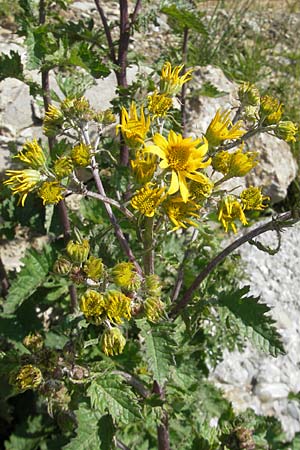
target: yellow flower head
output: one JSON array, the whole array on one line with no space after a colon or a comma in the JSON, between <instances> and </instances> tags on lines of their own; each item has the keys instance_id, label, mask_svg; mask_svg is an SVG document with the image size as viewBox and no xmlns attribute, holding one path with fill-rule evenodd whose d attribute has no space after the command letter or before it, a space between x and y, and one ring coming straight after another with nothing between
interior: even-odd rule
<instances>
[{"instance_id":1,"label":"yellow flower head","mask_svg":"<svg viewBox=\"0 0 300 450\"><path fill-rule=\"evenodd\" d=\"M180 228L187 228L187 224L188 225L196 227L198 226L196 222L190 219L190 217L200 218L198 213L199 209L199 205L192 201L184 202L181 197L174 197L176 198L171 198L166 202L165 209L169 219L176 226L171 230L174 231Z\"/></svg>"},{"instance_id":2,"label":"yellow flower head","mask_svg":"<svg viewBox=\"0 0 300 450\"><path fill-rule=\"evenodd\" d=\"M218 110L215 115L208 127L205 136L208 142L211 147L215 147L224 141L230 139L237 139L244 135L245 131L240 129L243 123L240 121L233 125L230 119L230 111L221 112Z\"/></svg>"},{"instance_id":3,"label":"yellow flower head","mask_svg":"<svg viewBox=\"0 0 300 450\"><path fill-rule=\"evenodd\" d=\"M171 62L166 62L162 69L160 81L160 89L161 93L172 96L177 94L181 89L183 84L192 79L191 75L194 69L189 69L187 72L180 76L180 73L184 67L184 65L175 66L172 70Z\"/></svg>"},{"instance_id":4,"label":"yellow flower head","mask_svg":"<svg viewBox=\"0 0 300 450\"><path fill-rule=\"evenodd\" d=\"M103 277L104 271L104 265L101 258L97 258L93 256L90 256L85 263L83 269L86 274L88 278L92 279L94 281L98 281Z\"/></svg>"},{"instance_id":5,"label":"yellow flower head","mask_svg":"<svg viewBox=\"0 0 300 450\"><path fill-rule=\"evenodd\" d=\"M189 190L192 198L196 200L198 202L200 202L208 198L211 194L213 190L214 184L206 175L199 173L200 177L201 176L202 180L197 182L193 181L192 180L189 186Z\"/></svg>"},{"instance_id":6,"label":"yellow flower head","mask_svg":"<svg viewBox=\"0 0 300 450\"><path fill-rule=\"evenodd\" d=\"M61 129L61 127L64 121L64 116L60 109L53 105L49 105L48 109L45 115L43 123L43 130L46 136L51 137L52 137L59 133Z\"/></svg>"},{"instance_id":7,"label":"yellow flower head","mask_svg":"<svg viewBox=\"0 0 300 450\"><path fill-rule=\"evenodd\" d=\"M81 264L82 263L86 261L88 257L90 249L90 245L88 240L83 238L82 242L75 241L69 241L67 245L66 250L72 262Z\"/></svg>"},{"instance_id":8,"label":"yellow flower head","mask_svg":"<svg viewBox=\"0 0 300 450\"><path fill-rule=\"evenodd\" d=\"M225 175L228 173L230 164L231 154L227 151L223 150L218 152L213 156L212 161L212 166L214 170L219 172Z\"/></svg>"},{"instance_id":9,"label":"yellow flower head","mask_svg":"<svg viewBox=\"0 0 300 450\"><path fill-rule=\"evenodd\" d=\"M226 232L229 232L229 225L236 234L237 231L236 225L234 220L240 220L243 225L247 225L248 223L241 204L234 196L228 196L222 200L219 209L218 215L218 219L223 226Z\"/></svg>"},{"instance_id":10,"label":"yellow flower head","mask_svg":"<svg viewBox=\"0 0 300 450\"><path fill-rule=\"evenodd\" d=\"M122 334L119 328L114 327L112 328L106 329L102 335L100 345L101 343L101 348L103 352L104 353L108 356L113 356L118 355L122 353L126 343L126 339L125 338Z\"/></svg>"},{"instance_id":11,"label":"yellow flower head","mask_svg":"<svg viewBox=\"0 0 300 450\"><path fill-rule=\"evenodd\" d=\"M238 92L239 98L244 107L247 106L258 106L260 103L260 95L259 91L255 85L250 83L251 82L245 82L240 85Z\"/></svg>"},{"instance_id":12,"label":"yellow flower head","mask_svg":"<svg viewBox=\"0 0 300 450\"><path fill-rule=\"evenodd\" d=\"M42 380L42 374L39 368L34 366L30 364L28 364L21 367L14 378L13 375L10 379L10 382L16 386L19 391L24 391L30 389L35 389L41 384Z\"/></svg>"},{"instance_id":13,"label":"yellow flower head","mask_svg":"<svg viewBox=\"0 0 300 450\"><path fill-rule=\"evenodd\" d=\"M156 156L148 153L146 154L141 151L137 151L135 160L131 160L131 166L133 174L135 178L138 183L142 184L146 183L151 180L153 176L157 166L156 160L157 160Z\"/></svg>"},{"instance_id":14,"label":"yellow flower head","mask_svg":"<svg viewBox=\"0 0 300 450\"><path fill-rule=\"evenodd\" d=\"M71 99L66 98L60 105L65 117L69 119L73 119L82 121L87 121L92 120L95 113L91 107L89 101L84 97L79 97Z\"/></svg>"},{"instance_id":15,"label":"yellow flower head","mask_svg":"<svg viewBox=\"0 0 300 450\"><path fill-rule=\"evenodd\" d=\"M152 186L156 186L152 183L148 183L134 194L131 200L131 204L133 208L137 210L143 215L147 217L153 217L158 207L165 199L164 188L155 187L157 188L152 188Z\"/></svg>"},{"instance_id":16,"label":"yellow flower head","mask_svg":"<svg viewBox=\"0 0 300 450\"><path fill-rule=\"evenodd\" d=\"M35 139L31 142L24 143L23 150L18 153L15 157L19 159L24 163L31 167L33 169L38 169L43 168L46 162L46 158L44 153L42 149L39 145L36 139Z\"/></svg>"},{"instance_id":17,"label":"yellow flower head","mask_svg":"<svg viewBox=\"0 0 300 450\"><path fill-rule=\"evenodd\" d=\"M23 340L23 345L33 353L42 349L44 345L44 341L42 337L39 333L29 333Z\"/></svg>"},{"instance_id":18,"label":"yellow flower head","mask_svg":"<svg viewBox=\"0 0 300 450\"><path fill-rule=\"evenodd\" d=\"M172 174L170 187L168 191L170 195L180 191L183 201L187 202L190 195L187 184L186 178L199 182L203 181L201 174L197 170L206 167L210 164L211 159L203 160L208 150L207 140L187 138L183 138L181 134L176 134L172 129L168 136L168 141L162 135L157 133L153 138L154 144L156 144L145 147L145 152L149 152L158 156L163 160L160 163L160 168L169 170Z\"/></svg>"},{"instance_id":19,"label":"yellow flower head","mask_svg":"<svg viewBox=\"0 0 300 450\"><path fill-rule=\"evenodd\" d=\"M297 125L291 121L280 121L277 126L275 130L275 135L280 138L286 141L287 142L296 142L296 137L298 130L299 132Z\"/></svg>"},{"instance_id":20,"label":"yellow flower head","mask_svg":"<svg viewBox=\"0 0 300 450\"><path fill-rule=\"evenodd\" d=\"M90 146L85 144L81 142L81 143L75 146L71 151L71 157L74 164L81 167L87 167L90 163L92 154Z\"/></svg>"},{"instance_id":21,"label":"yellow flower head","mask_svg":"<svg viewBox=\"0 0 300 450\"><path fill-rule=\"evenodd\" d=\"M164 304L159 297L147 297L144 303L144 307L145 313L146 316L149 321L154 323L158 321L159 321L163 314L165 309L165 305Z\"/></svg>"},{"instance_id":22,"label":"yellow flower head","mask_svg":"<svg viewBox=\"0 0 300 450\"><path fill-rule=\"evenodd\" d=\"M60 157L54 161L54 165L53 169L56 176L61 179L70 175L73 169L73 165L72 160L70 157L66 156L62 156Z\"/></svg>"},{"instance_id":23,"label":"yellow flower head","mask_svg":"<svg viewBox=\"0 0 300 450\"><path fill-rule=\"evenodd\" d=\"M159 94L156 90L152 95L148 96L148 109L151 114L153 114L153 117L165 117L167 113L172 106L172 99L165 94Z\"/></svg>"},{"instance_id":24,"label":"yellow flower head","mask_svg":"<svg viewBox=\"0 0 300 450\"><path fill-rule=\"evenodd\" d=\"M266 95L261 98L260 109L260 116L262 120L265 124L270 125L278 123L281 119L283 112L283 104L280 103L279 100L273 97Z\"/></svg>"},{"instance_id":25,"label":"yellow flower head","mask_svg":"<svg viewBox=\"0 0 300 450\"><path fill-rule=\"evenodd\" d=\"M119 129L120 129L127 145L133 148L138 148L143 144L150 127L150 116L146 120L144 113L143 107L141 107L140 112L140 119L138 116L135 102L131 103L129 114L124 107L122 107L121 124L116 127L117 133Z\"/></svg>"},{"instance_id":26,"label":"yellow flower head","mask_svg":"<svg viewBox=\"0 0 300 450\"><path fill-rule=\"evenodd\" d=\"M230 154L230 157L228 171L226 175L229 177L242 177L246 175L251 169L255 167L258 163L257 156L258 158L258 152L243 152L243 143L234 153Z\"/></svg>"},{"instance_id":27,"label":"yellow flower head","mask_svg":"<svg viewBox=\"0 0 300 450\"><path fill-rule=\"evenodd\" d=\"M6 186L7 184L12 191L14 195L19 193L20 197L18 204L24 205L26 199L29 192L33 191L41 180L41 175L39 171L31 169L25 169L21 170L7 170L6 175L10 177L2 183Z\"/></svg>"},{"instance_id":28,"label":"yellow flower head","mask_svg":"<svg viewBox=\"0 0 300 450\"><path fill-rule=\"evenodd\" d=\"M80 301L80 309L83 313L87 321L97 325L101 324L105 317L106 311L106 302L102 294L94 290L88 290L85 294L81 296Z\"/></svg>"},{"instance_id":29,"label":"yellow flower head","mask_svg":"<svg viewBox=\"0 0 300 450\"><path fill-rule=\"evenodd\" d=\"M43 200L43 204L56 204L63 199L62 192L64 191L64 187L61 186L58 181L47 181L43 183L38 191L38 196Z\"/></svg>"},{"instance_id":30,"label":"yellow flower head","mask_svg":"<svg viewBox=\"0 0 300 450\"><path fill-rule=\"evenodd\" d=\"M155 297L159 297L161 294L161 290L162 288L160 279L157 274L152 274L145 277L145 291L148 296Z\"/></svg>"},{"instance_id":31,"label":"yellow flower head","mask_svg":"<svg viewBox=\"0 0 300 450\"><path fill-rule=\"evenodd\" d=\"M108 319L112 322L117 324L121 324L123 319L130 320L131 316L131 299L125 295L121 292L116 290L110 290L105 293L106 311L106 315Z\"/></svg>"},{"instance_id":32,"label":"yellow flower head","mask_svg":"<svg viewBox=\"0 0 300 450\"><path fill-rule=\"evenodd\" d=\"M262 196L261 189L262 188L258 187L251 186L241 192L240 197L242 204L244 210L261 210L266 209L268 205L263 203L265 202L263 201L270 201L270 197L266 196Z\"/></svg>"},{"instance_id":33,"label":"yellow flower head","mask_svg":"<svg viewBox=\"0 0 300 450\"><path fill-rule=\"evenodd\" d=\"M127 291L137 290L141 284L140 278L136 271L133 263L129 262L122 262L115 265L112 270L112 275L114 283L119 287Z\"/></svg>"}]
</instances>

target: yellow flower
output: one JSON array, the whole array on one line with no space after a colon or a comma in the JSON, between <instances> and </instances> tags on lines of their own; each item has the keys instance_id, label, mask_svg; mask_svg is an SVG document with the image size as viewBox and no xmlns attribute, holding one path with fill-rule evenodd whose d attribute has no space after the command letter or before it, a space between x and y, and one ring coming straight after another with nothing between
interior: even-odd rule
<instances>
[{"instance_id":1,"label":"yellow flower","mask_svg":"<svg viewBox=\"0 0 300 450\"><path fill-rule=\"evenodd\" d=\"M126 340L122 334L119 328L114 327L112 328L106 329L102 335L101 340L101 348L103 352L104 353L108 356L113 356L118 355L122 353L126 343Z\"/></svg>"},{"instance_id":2,"label":"yellow flower","mask_svg":"<svg viewBox=\"0 0 300 450\"><path fill-rule=\"evenodd\" d=\"M206 167L210 164L211 160L210 159L203 161L208 149L206 138L203 142L201 139L183 138L181 134L176 134L172 129L168 136L168 141L162 135L157 133L153 138L154 144L156 144L145 147L145 152L149 152L159 156L162 160L160 163L160 168L170 170L172 174L170 187L168 191L170 195L175 193L179 190L184 202L187 202L190 195L187 184L186 178L202 183L202 175L196 170Z\"/></svg>"},{"instance_id":3,"label":"yellow flower","mask_svg":"<svg viewBox=\"0 0 300 450\"><path fill-rule=\"evenodd\" d=\"M197 227L198 226L196 222L190 219L190 217L200 218L198 213L199 209L199 205L192 201L184 202L181 197L174 197L176 198L171 198L166 202L165 209L168 217L175 226L171 231L174 231L180 228L187 228L187 225L193 226Z\"/></svg>"},{"instance_id":4,"label":"yellow flower","mask_svg":"<svg viewBox=\"0 0 300 450\"><path fill-rule=\"evenodd\" d=\"M64 117L60 109L53 105L49 105L47 112L45 114L43 125L43 130L46 136L51 137L52 135L52 137L59 133L61 129L61 127L64 121Z\"/></svg>"},{"instance_id":5,"label":"yellow flower","mask_svg":"<svg viewBox=\"0 0 300 450\"><path fill-rule=\"evenodd\" d=\"M161 288L162 290L161 282L159 276L155 274L152 274L145 277L145 290L147 295L153 297L159 297L161 294Z\"/></svg>"},{"instance_id":6,"label":"yellow flower","mask_svg":"<svg viewBox=\"0 0 300 450\"><path fill-rule=\"evenodd\" d=\"M165 117L167 113L172 106L172 99L165 94L159 94L156 90L152 95L148 96L148 109L150 113L152 113L154 118L157 117Z\"/></svg>"},{"instance_id":7,"label":"yellow flower","mask_svg":"<svg viewBox=\"0 0 300 450\"><path fill-rule=\"evenodd\" d=\"M122 107L121 124L116 126L116 132L120 129L125 140L128 146L135 148L139 147L143 144L150 127L150 116L146 120L144 113L143 107L141 107L140 112L140 119L138 116L135 102L132 102L130 108L129 115L124 107Z\"/></svg>"},{"instance_id":8,"label":"yellow flower","mask_svg":"<svg viewBox=\"0 0 300 450\"><path fill-rule=\"evenodd\" d=\"M106 313L106 302L102 294L94 290L88 290L85 294L81 296L80 301L80 308L84 315L87 321L97 325L101 324L105 317Z\"/></svg>"},{"instance_id":9,"label":"yellow flower","mask_svg":"<svg viewBox=\"0 0 300 450\"><path fill-rule=\"evenodd\" d=\"M296 137L298 130L298 128L296 124L291 121L280 121L277 126L278 127L274 130L276 136L286 141L287 142L296 142Z\"/></svg>"},{"instance_id":10,"label":"yellow flower","mask_svg":"<svg viewBox=\"0 0 300 450\"><path fill-rule=\"evenodd\" d=\"M114 283L119 287L124 289L128 291L138 289L140 285L141 281L139 276L136 271L133 263L129 262L122 262L115 265L112 270L112 275Z\"/></svg>"},{"instance_id":11,"label":"yellow flower","mask_svg":"<svg viewBox=\"0 0 300 450\"><path fill-rule=\"evenodd\" d=\"M87 239L83 239L82 242L79 242L69 241L67 245L66 250L72 262L78 263L80 264L86 261L88 257L90 249L89 241Z\"/></svg>"},{"instance_id":12,"label":"yellow flower","mask_svg":"<svg viewBox=\"0 0 300 450\"><path fill-rule=\"evenodd\" d=\"M55 174L60 178L63 178L71 174L73 167L72 159L70 157L66 156L62 156L55 160L53 169Z\"/></svg>"},{"instance_id":13,"label":"yellow flower","mask_svg":"<svg viewBox=\"0 0 300 450\"><path fill-rule=\"evenodd\" d=\"M273 97L266 95L261 98L260 109L260 114L262 121L268 125L270 125L278 123L281 119L283 112L283 104L280 103L279 100Z\"/></svg>"},{"instance_id":14,"label":"yellow flower","mask_svg":"<svg viewBox=\"0 0 300 450\"><path fill-rule=\"evenodd\" d=\"M151 180L153 176L157 166L156 160L157 160L156 156L151 154L145 154L141 151L137 151L135 160L131 160L131 166L133 174L138 183L142 184L146 183Z\"/></svg>"},{"instance_id":15,"label":"yellow flower","mask_svg":"<svg viewBox=\"0 0 300 450\"><path fill-rule=\"evenodd\" d=\"M260 103L260 95L259 91L255 85L250 83L251 82L245 82L240 85L238 92L239 98L244 107L247 106L258 106Z\"/></svg>"},{"instance_id":16,"label":"yellow flower","mask_svg":"<svg viewBox=\"0 0 300 450\"><path fill-rule=\"evenodd\" d=\"M39 169L45 166L46 159L45 155L42 149L38 143L36 139L35 139L31 142L24 143L23 150L18 153L15 157L19 159L24 163L31 167L33 169Z\"/></svg>"},{"instance_id":17,"label":"yellow flower","mask_svg":"<svg viewBox=\"0 0 300 450\"><path fill-rule=\"evenodd\" d=\"M194 69L189 69L184 75L179 75L182 70L184 66L183 64L178 66L174 66L173 70L170 62L166 62L162 69L160 81L160 89L161 93L168 95L176 95L181 89L183 84L192 79L191 75Z\"/></svg>"},{"instance_id":18,"label":"yellow flower","mask_svg":"<svg viewBox=\"0 0 300 450\"><path fill-rule=\"evenodd\" d=\"M131 299L119 291L114 290L110 290L105 293L106 311L106 315L109 320L114 323L118 324L122 323L122 319L130 320L131 316Z\"/></svg>"},{"instance_id":19,"label":"yellow flower","mask_svg":"<svg viewBox=\"0 0 300 450\"><path fill-rule=\"evenodd\" d=\"M229 169L231 154L227 151L223 150L218 152L213 156L212 161L212 165L213 169L225 175L228 173Z\"/></svg>"},{"instance_id":20,"label":"yellow flower","mask_svg":"<svg viewBox=\"0 0 300 450\"><path fill-rule=\"evenodd\" d=\"M41 175L39 171L31 169L25 169L21 170L7 170L6 175L10 177L2 183L6 186L7 184L14 194L12 195L19 194L20 198L18 202L18 206L20 204L24 206L25 201L29 192L33 191L41 180Z\"/></svg>"},{"instance_id":21,"label":"yellow flower","mask_svg":"<svg viewBox=\"0 0 300 450\"><path fill-rule=\"evenodd\" d=\"M42 374L39 368L34 366L30 364L28 364L21 367L17 373L14 380L12 376L10 380L13 384L15 384L18 390L23 391L30 389L35 389L41 384L42 380Z\"/></svg>"},{"instance_id":22,"label":"yellow flower","mask_svg":"<svg viewBox=\"0 0 300 450\"><path fill-rule=\"evenodd\" d=\"M152 183L148 183L134 194L131 200L131 204L133 208L138 210L139 212L147 217L153 217L159 205L164 201L165 197L164 192L164 188L160 188L158 187L154 188L150 187L155 185Z\"/></svg>"},{"instance_id":23,"label":"yellow flower","mask_svg":"<svg viewBox=\"0 0 300 450\"><path fill-rule=\"evenodd\" d=\"M232 196L229 196L222 200L220 205L218 215L218 219L223 226L226 232L229 232L229 225L236 234L237 230L234 220L240 220L243 225L247 225L248 223L241 204L240 204L236 198Z\"/></svg>"},{"instance_id":24,"label":"yellow flower","mask_svg":"<svg viewBox=\"0 0 300 450\"><path fill-rule=\"evenodd\" d=\"M63 196L61 195L64 190L64 188L60 185L58 181L47 181L43 183L38 191L38 196L43 200L43 204L56 204L63 199Z\"/></svg>"},{"instance_id":25,"label":"yellow flower","mask_svg":"<svg viewBox=\"0 0 300 450\"><path fill-rule=\"evenodd\" d=\"M60 105L65 117L71 119L87 121L92 120L95 113L91 107L89 101L84 97L79 97L71 99L66 98Z\"/></svg>"},{"instance_id":26,"label":"yellow flower","mask_svg":"<svg viewBox=\"0 0 300 450\"><path fill-rule=\"evenodd\" d=\"M71 151L71 157L73 162L78 166L82 167L86 167L90 164L91 156L92 156L91 147L81 142L81 143L75 146Z\"/></svg>"},{"instance_id":27,"label":"yellow flower","mask_svg":"<svg viewBox=\"0 0 300 450\"><path fill-rule=\"evenodd\" d=\"M95 256L90 256L86 262L83 269L87 276L89 278L95 281L98 281L102 276L103 278L104 270L104 265L102 261L102 259L94 257Z\"/></svg>"},{"instance_id":28,"label":"yellow flower","mask_svg":"<svg viewBox=\"0 0 300 450\"><path fill-rule=\"evenodd\" d=\"M263 203L265 201L269 201L271 197L265 196L263 196L261 192L261 188L252 186L249 187L241 192L240 196L242 203L242 205L244 210L261 210L265 209L268 205Z\"/></svg>"},{"instance_id":29,"label":"yellow flower","mask_svg":"<svg viewBox=\"0 0 300 450\"><path fill-rule=\"evenodd\" d=\"M245 131L240 129L243 123L240 121L233 125L229 117L230 115L230 111L225 111L221 113L219 109L215 115L207 129L205 136L208 141L209 145L213 147L218 146L222 142L229 139L235 139L239 138L244 135Z\"/></svg>"},{"instance_id":30,"label":"yellow flower","mask_svg":"<svg viewBox=\"0 0 300 450\"><path fill-rule=\"evenodd\" d=\"M198 173L201 175L202 180L197 182L193 181L192 180L189 186L189 190L192 198L196 200L198 202L200 202L204 200L210 196L213 190L214 184L206 175Z\"/></svg>"},{"instance_id":31,"label":"yellow flower","mask_svg":"<svg viewBox=\"0 0 300 450\"><path fill-rule=\"evenodd\" d=\"M246 175L251 169L255 167L258 163L257 156L258 158L258 152L247 152L243 153L242 148L243 150L243 143L235 152L230 155L229 165L227 175L229 177L242 177Z\"/></svg>"},{"instance_id":32,"label":"yellow flower","mask_svg":"<svg viewBox=\"0 0 300 450\"><path fill-rule=\"evenodd\" d=\"M162 316L165 309L165 305L164 304L159 297L150 297L146 298L144 305L145 314L147 318L149 321L154 323L158 321Z\"/></svg>"}]
</instances>

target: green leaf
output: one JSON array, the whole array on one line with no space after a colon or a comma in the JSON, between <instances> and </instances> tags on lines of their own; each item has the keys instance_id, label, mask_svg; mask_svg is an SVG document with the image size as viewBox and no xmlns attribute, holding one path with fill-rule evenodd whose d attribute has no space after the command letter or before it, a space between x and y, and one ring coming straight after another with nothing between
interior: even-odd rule
<instances>
[{"instance_id":1,"label":"green leaf","mask_svg":"<svg viewBox=\"0 0 300 450\"><path fill-rule=\"evenodd\" d=\"M286 352L285 351L280 336L274 326L275 321L270 317L265 314L270 312L270 308L265 304L259 302L259 297L246 296L250 288L249 286L246 286L241 289L227 293L221 293L219 300L219 307L226 308L233 314L236 324L239 328L240 333L247 338L260 350L270 354L275 357Z\"/></svg>"},{"instance_id":2,"label":"green leaf","mask_svg":"<svg viewBox=\"0 0 300 450\"><path fill-rule=\"evenodd\" d=\"M4 80L4 79L9 77L18 79L22 81L23 81L24 77L23 72L23 67L19 53L15 52L16 51L11 50L9 55L3 54L0 55L0 81Z\"/></svg>"},{"instance_id":3,"label":"green leaf","mask_svg":"<svg viewBox=\"0 0 300 450\"><path fill-rule=\"evenodd\" d=\"M168 7L162 8L162 12L166 14L174 22L175 28L181 30L185 28L191 29L203 35L207 35L208 33L202 21L203 16L198 12L185 9L180 9L175 5Z\"/></svg>"},{"instance_id":4,"label":"green leaf","mask_svg":"<svg viewBox=\"0 0 300 450\"><path fill-rule=\"evenodd\" d=\"M42 285L54 263L54 254L50 246L45 246L41 252L33 249L28 249L22 261L24 265L11 286L3 308L4 315L12 315L20 305L31 295L35 292L38 287Z\"/></svg>"},{"instance_id":5,"label":"green leaf","mask_svg":"<svg viewBox=\"0 0 300 450\"><path fill-rule=\"evenodd\" d=\"M213 98L218 98L223 96L227 94L227 92L218 90L218 88L209 81L205 81L207 82L203 82L201 88L195 91L193 91L193 97L198 96L205 96Z\"/></svg>"},{"instance_id":6,"label":"green leaf","mask_svg":"<svg viewBox=\"0 0 300 450\"><path fill-rule=\"evenodd\" d=\"M140 409L137 403L137 399L130 387L124 383L124 382L120 375L106 374L93 381L88 389L88 396L90 397L93 408L103 414L109 413L116 422L128 423L131 421L141 417Z\"/></svg>"},{"instance_id":7,"label":"green leaf","mask_svg":"<svg viewBox=\"0 0 300 450\"><path fill-rule=\"evenodd\" d=\"M21 424L17 425L15 432L10 436L9 441L5 441L5 450L35 450L39 448L39 444L43 442L46 437L42 432L42 416L38 416L34 417L29 417L27 421L23 421Z\"/></svg>"},{"instance_id":8,"label":"green leaf","mask_svg":"<svg viewBox=\"0 0 300 450\"><path fill-rule=\"evenodd\" d=\"M98 424L101 417L101 413L88 409L87 405L80 405L80 409L75 412L78 424L76 435L68 444L63 447L63 450L97 450L102 448L100 446L101 442L99 436Z\"/></svg>"},{"instance_id":9,"label":"green leaf","mask_svg":"<svg viewBox=\"0 0 300 450\"><path fill-rule=\"evenodd\" d=\"M174 355L176 344L172 336L174 333L174 327L170 324L151 324L145 319L136 320L137 325L140 329L140 334L143 341L142 346L145 356L145 360L149 366L149 370L153 373L153 378L161 385L167 380L170 374L171 367L175 367L175 362Z\"/></svg>"}]
</instances>

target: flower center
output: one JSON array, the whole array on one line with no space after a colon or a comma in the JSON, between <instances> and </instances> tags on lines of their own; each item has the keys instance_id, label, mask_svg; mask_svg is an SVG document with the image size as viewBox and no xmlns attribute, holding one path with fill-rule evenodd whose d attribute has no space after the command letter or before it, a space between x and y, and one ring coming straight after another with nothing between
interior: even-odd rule
<instances>
[{"instance_id":1,"label":"flower center","mask_svg":"<svg viewBox=\"0 0 300 450\"><path fill-rule=\"evenodd\" d=\"M190 153L190 149L181 145L175 146L177 145L175 145L170 148L168 155L168 159L169 167L174 170L181 171L186 170Z\"/></svg>"}]
</instances>

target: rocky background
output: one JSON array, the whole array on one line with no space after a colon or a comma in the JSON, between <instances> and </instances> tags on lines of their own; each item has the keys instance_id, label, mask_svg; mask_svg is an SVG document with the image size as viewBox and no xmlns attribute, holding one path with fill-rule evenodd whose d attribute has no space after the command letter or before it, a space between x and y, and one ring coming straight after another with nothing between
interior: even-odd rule
<instances>
[{"instance_id":1,"label":"rocky background","mask_svg":"<svg viewBox=\"0 0 300 450\"><path fill-rule=\"evenodd\" d=\"M261 296L262 300L272 306L272 315L283 338L288 353L275 359L259 353L249 345L243 353L235 352L225 354L223 362L217 367L212 376L218 386L222 388L237 410L243 410L250 406L258 413L277 416L281 420L289 439L296 431L300 431L300 401L289 399L289 394L300 392L300 279L299 272L300 250L300 224L284 232L280 251L273 257L247 244L240 251L253 293ZM29 89L23 82L13 79L6 79L0 83L0 177L10 164L8 144L13 141L19 146L27 139L41 136L41 121L42 113L37 102L29 96ZM258 149L262 155L260 166L246 182L264 185L266 194L271 196L274 202L279 202L286 197L288 187L296 175L298 169L288 144L271 136L266 135L253 138L249 144L253 150ZM219 91L225 92L224 96L217 98L191 95L187 105L188 115L188 129L191 134L198 135L205 131L209 122L219 107L228 107L236 102L237 85L227 79L220 69L212 66L196 67L193 79L189 86L189 95L199 90L204 82L210 81ZM32 245L27 238L27 230L19 228L15 242L1 242L1 257L8 270L19 269L20 259L28 245ZM104 80L98 80L86 93L93 106L99 109L99 103L103 109L110 106L110 100L114 97L116 83L113 74ZM162 41L170 38L166 18L162 17L158 19L158 24L150 30L149 39L143 39L145 49L154 59L159 52ZM26 54L20 38L4 23L4 27L0 28L0 52L8 53L12 50L18 51L26 62ZM80 17L96 13L94 3L90 1L77 1L72 4L73 14ZM261 27L261 16L258 22L257 15L253 13L245 19L247 27ZM107 11L112 18L116 15L117 2L108 2ZM263 241L270 245L276 246L276 236L270 233L263 237ZM300 30L300 14L295 12L291 20ZM133 66L129 71L129 82L133 80L138 68ZM265 19L276 21L276 14ZM132 45L142 45L139 38ZM37 80L40 75L32 74ZM277 6L284 2L278 1Z\"/></svg>"}]
</instances>

